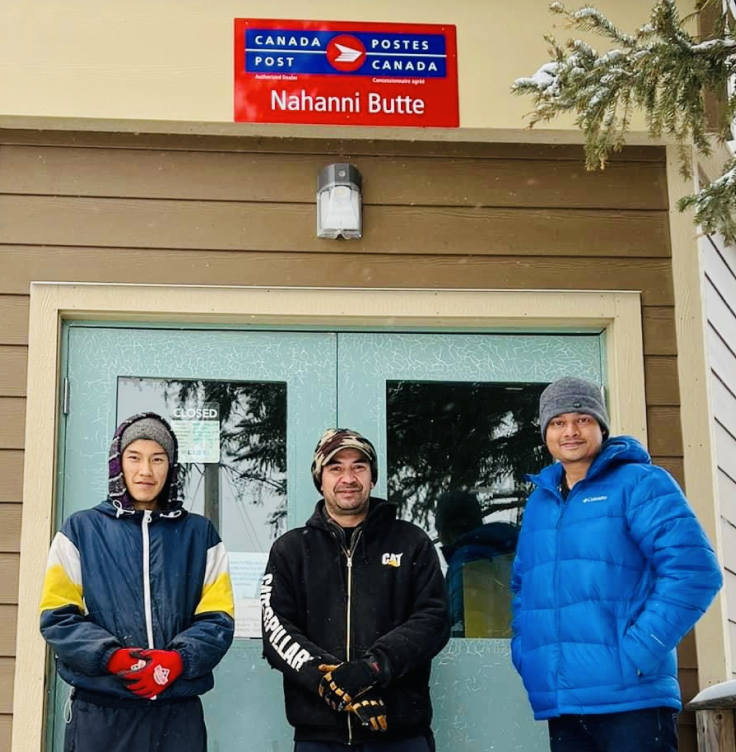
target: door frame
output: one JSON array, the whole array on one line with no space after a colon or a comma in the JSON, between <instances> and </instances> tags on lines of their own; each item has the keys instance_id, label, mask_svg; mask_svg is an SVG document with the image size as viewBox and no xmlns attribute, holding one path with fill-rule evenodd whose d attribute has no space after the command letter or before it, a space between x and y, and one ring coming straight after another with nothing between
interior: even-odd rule
<instances>
[{"instance_id":1,"label":"door frame","mask_svg":"<svg viewBox=\"0 0 736 752\"><path fill-rule=\"evenodd\" d=\"M287 288L59 283L31 283L24 478L12 748L26 752L41 752L44 735L46 648L36 623L48 549L53 532L60 392L61 335L63 322L74 320L101 322L248 327L344 329L422 330L435 332L494 333L505 332L546 333L597 332L605 334L605 365L612 433L629 433L646 443L646 412L640 293L609 291L555 291Z\"/></svg>"}]
</instances>

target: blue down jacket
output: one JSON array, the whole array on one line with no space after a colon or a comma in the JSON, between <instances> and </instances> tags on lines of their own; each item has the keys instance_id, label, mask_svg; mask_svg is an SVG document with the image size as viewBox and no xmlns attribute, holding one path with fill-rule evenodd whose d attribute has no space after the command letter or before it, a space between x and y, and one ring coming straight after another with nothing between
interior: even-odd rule
<instances>
[{"instance_id":1,"label":"blue down jacket","mask_svg":"<svg viewBox=\"0 0 736 752\"><path fill-rule=\"evenodd\" d=\"M40 610L41 632L58 658L58 672L65 681L80 689L133 703L150 701L134 696L119 678L107 672L106 665L115 650L122 647L168 649L180 652L184 672L160 697L161 701L203 694L214 686L212 671L231 645L234 628L234 606L226 552L213 525L202 516L188 513L180 507L160 512L136 511L107 500L95 507L75 514L66 520L51 546Z\"/></svg>"},{"instance_id":2,"label":"blue down jacket","mask_svg":"<svg viewBox=\"0 0 736 752\"><path fill-rule=\"evenodd\" d=\"M564 502L559 490L564 468L556 463L530 479L538 486L527 502L512 575L513 605L512 659L522 678L537 720L567 714L597 714L663 706L681 709L677 670L676 646L707 608L722 584L722 576L714 552L678 485L666 471L651 464L651 459L639 441L623 435L606 441L584 480L577 483Z\"/></svg>"}]
</instances>

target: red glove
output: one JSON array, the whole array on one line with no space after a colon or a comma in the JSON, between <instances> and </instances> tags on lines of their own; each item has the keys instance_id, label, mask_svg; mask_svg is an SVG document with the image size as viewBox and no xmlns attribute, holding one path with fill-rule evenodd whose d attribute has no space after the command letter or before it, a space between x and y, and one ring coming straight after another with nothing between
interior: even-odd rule
<instances>
[{"instance_id":1,"label":"red glove","mask_svg":"<svg viewBox=\"0 0 736 752\"><path fill-rule=\"evenodd\" d=\"M141 648L125 648L116 650L110 658L107 665L107 669L110 673L117 674L125 673L143 668L147 664L141 655Z\"/></svg>"},{"instance_id":2,"label":"red glove","mask_svg":"<svg viewBox=\"0 0 736 752\"><path fill-rule=\"evenodd\" d=\"M145 662L144 667L129 672L123 676L131 692L147 699L153 699L175 681L181 674L183 670L182 658L178 652L166 650L142 650L138 654Z\"/></svg>"}]
</instances>

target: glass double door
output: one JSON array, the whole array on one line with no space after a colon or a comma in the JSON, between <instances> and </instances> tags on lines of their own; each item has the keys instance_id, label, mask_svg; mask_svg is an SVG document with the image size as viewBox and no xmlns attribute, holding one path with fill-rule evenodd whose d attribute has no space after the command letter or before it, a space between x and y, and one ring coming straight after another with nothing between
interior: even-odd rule
<instances>
[{"instance_id":1,"label":"glass double door","mask_svg":"<svg viewBox=\"0 0 736 752\"><path fill-rule=\"evenodd\" d=\"M91 507L107 495L107 452L116 424L133 413L152 409L170 419L179 439L185 478L185 507L212 519L229 550L236 597L236 642L216 672L216 689L204 697L211 749L225 752L243 749L290 750L291 730L285 722L280 676L261 659L256 590L271 542L287 529L305 523L318 498L309 473L315 444L326 427L355 428L374 442L379 454L379 478L375 494L396 501L401 516L422 526L436 542L451 598L453 639L433 665L432 686L437 744L439 751L503 749L546 750L545 725L534 723L523 688L510 663L508 578L528 487L523 476L545 464L536 421L538 395L547 383L569 373L602 383L602 344L599 335L497 335L366 332L318 332L124 328L76 324L64 328L63 370L68 398L61 420L57 525L72 512ZM51 686L49 732L52 749L61 750L67 689L56 679Z\"/></svg>"}]
</instances>

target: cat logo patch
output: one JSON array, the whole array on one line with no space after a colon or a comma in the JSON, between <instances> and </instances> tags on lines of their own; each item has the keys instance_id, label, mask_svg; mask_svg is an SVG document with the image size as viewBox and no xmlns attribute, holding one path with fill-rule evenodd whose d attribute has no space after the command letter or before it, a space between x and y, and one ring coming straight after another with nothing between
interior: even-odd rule
<instances>
[{"instance_id":1,"label":"cat logo patch","mask_svg":"<svg viewBox=\"0 0 736 752\"><path fill-rule=\"evenodd\" d=\"M399 554L389 553L384 553L382 557L382 564L388 566L400 568L401 564L401 560L403 553Z\"/></svg>"}]
</instances>

